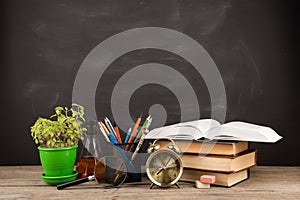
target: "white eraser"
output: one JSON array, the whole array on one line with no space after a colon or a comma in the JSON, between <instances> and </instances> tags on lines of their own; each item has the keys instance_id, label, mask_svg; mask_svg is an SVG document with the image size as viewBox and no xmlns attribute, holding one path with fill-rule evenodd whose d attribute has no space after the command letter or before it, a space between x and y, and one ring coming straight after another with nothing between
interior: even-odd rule
<instances>
[{"instance_id":1,"label":"white eraser","mask_svg":"<svg viewBox=\"0 0 300 200\"><path fill-rule=\"evenodd\" d=\"M196 180L195 183L196 188L203 189L210 188L210 184L200 182L199 180Z\"/></svg>"}]
</instances>

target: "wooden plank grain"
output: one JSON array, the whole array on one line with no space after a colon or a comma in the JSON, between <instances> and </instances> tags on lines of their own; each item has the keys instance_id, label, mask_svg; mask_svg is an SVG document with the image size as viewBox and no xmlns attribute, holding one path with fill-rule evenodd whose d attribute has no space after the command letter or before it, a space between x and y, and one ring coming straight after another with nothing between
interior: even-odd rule
<instances>
[{"instance_id":1,"label":"wooden plank grain","mask_svg":"<svg viewBox=\"0 0 300 200\"><path fill-rule=\"evenodd\" d=\"M149 190L150 182L146 179L141 182L131 183L126 183L116 189L104 184L98 184L95 182L91 182L68 188L64 190L57 190L55 186L50 186L43 182L40 176L42 169L40 166L0 166L0 199L47 199L51 200L62 199L70 200L77 199L120 199L124 200L129 199L164 199L168 200L183 199L234 199L242 199L246 198L247 200L256 199L300 199L300 167L269 167L259 166L251 169L251 175L250 179L231 188L217 187L212 187L209 189L196 189L193 184L180 182L180 190L176 187L164 188L155 187Z\"/></svg>"}]
</instances>

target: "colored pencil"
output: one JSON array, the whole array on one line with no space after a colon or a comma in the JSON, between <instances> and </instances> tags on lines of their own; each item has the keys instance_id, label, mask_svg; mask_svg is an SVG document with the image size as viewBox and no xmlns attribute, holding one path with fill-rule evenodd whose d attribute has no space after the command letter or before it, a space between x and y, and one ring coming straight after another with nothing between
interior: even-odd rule
<instances>
[{"instance_id":1,"label":"colored pencil","mask_svg":"<svg viewBox=\"0 0 300 200\"><path fill-rule=\"evenodd\" d=\"M133 142L131 141L133 140L136 130L137 130L139 125L141 121L142 113L137 119L133 129L132 130L131 134L129 138L128 143ZM129 148L130 146L131 145L127 144L125 148L126 152Z\"/></svg>"},{"instance_id":2,"label":"colored pencil","mask_svg":"<svg viewBox=\"0 0 300 200\"><path fill-rule=\"evenodd\" d=\"M107 134L103 128L100 122L98 122L100 131L109 143L109 141L110 141L107 135Z\"/></svg>"},{"instance_id":3,"label":"colored pencil","mask_svg":"<svg viewBox=\"0 0 300 200\"><path fill-rule=\"evenodd\" d=\"M118 126L114 126L114 129L116 133L117 139L120 145L121 143L122 145L122 142L119 130Z\"/></svg>"}]
</instances>

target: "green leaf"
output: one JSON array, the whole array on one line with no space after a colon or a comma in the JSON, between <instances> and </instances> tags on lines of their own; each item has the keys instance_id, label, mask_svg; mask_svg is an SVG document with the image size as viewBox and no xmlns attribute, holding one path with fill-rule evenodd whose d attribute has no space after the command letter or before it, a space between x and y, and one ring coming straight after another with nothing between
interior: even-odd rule
<instances>
[{"instance_id":1,"label":"green leaf","mask_svg":"<svg viewBox=\"0 0 300 200\"><path fill-rule=\"evenodd\" d=\"M84 108L78 104L73 103L71 108L66 107L58 106L54 109L55 113L49 117L51 119L43 118L39 117L36 121L30 128L31 135L33 139L36 144L40 143L40 145L45 145L49 147L68 146L73 145L78 143L78 139L81 137L82 133L86 131L86 128L83 128L82 125L85 120L84 117Z\"/></svg>"}]
</instances>

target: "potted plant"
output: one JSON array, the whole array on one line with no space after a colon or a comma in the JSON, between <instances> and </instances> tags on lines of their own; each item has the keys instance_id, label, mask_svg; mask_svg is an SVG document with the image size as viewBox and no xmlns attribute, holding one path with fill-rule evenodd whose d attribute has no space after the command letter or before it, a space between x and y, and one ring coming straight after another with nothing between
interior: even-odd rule
<instances>
[{"instance_id":1,"label":"potted plant","mask_svg":"<svg viewBox=\"0 0 300 200\"><path fill-rule=\"evenodd\" d=\"M79 141L82 135L86 130L83 126L84 120L84 108L79 105L74 103L71 108L59 106L55 108L55 113L49 119L40 117L36 120L34 124L31 128L31 135L36 144L41 145L38 147L41 163L45 173L41 174L44 181L50 184L57 184L69 181L76 179L77 174L73 171L74 165L76 158L76 154Z\"/></svg>"}]
</instances>

